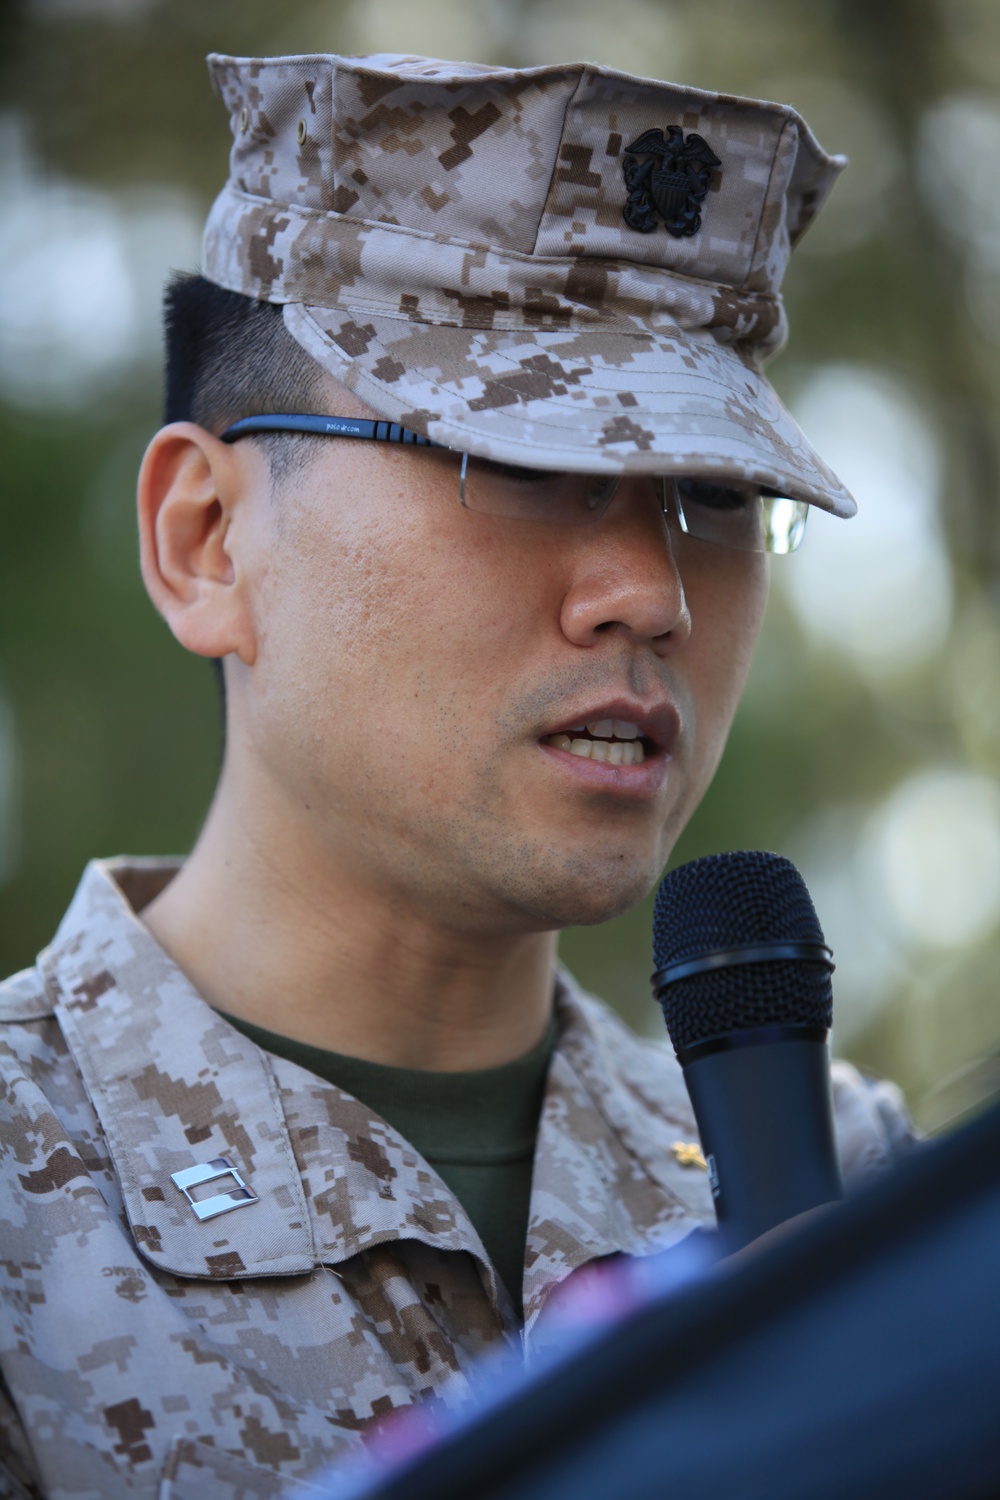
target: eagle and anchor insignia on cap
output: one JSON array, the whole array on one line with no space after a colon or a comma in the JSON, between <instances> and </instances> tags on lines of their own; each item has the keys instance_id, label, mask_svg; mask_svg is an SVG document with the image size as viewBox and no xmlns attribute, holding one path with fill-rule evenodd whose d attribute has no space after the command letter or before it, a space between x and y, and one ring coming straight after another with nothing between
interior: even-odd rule
<instances>
[{"instance_id":1,"label":"eagle and anchor insignia on cap","mask_svg":"<svg viewBox=\"0 0 1000 1500\"><path fill-rule=\"evenodd\" d=\"M624 178L629 194L623 213L626 225L643 234L656 230L658 212L668 233L676 238L694 235L701 227L701 205L710 188L714 171L722 164L702 135L691 133L686 138L680 126L670 125L666 135L661 128L650 128L627 147L623 165Z\"/></svg>"}]
</instances>

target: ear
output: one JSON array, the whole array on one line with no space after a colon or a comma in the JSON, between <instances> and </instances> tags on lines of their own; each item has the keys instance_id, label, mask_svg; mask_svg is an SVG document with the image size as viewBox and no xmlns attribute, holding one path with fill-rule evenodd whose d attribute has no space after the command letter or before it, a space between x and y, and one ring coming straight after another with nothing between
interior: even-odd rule
<instances>
[{"instance_id":1,"label":"ear","mask_svg":"<svg viewBox=\"0 0 1000 1500\"><path fill-rule=\"evenodd\" d=\"M237 533L241 507L255 476L253 445L241 445L248 452L239 453L204 429L190 422L177 422L162 428L149 443L140 471L137 492L141 572L149 596L179 642L193 653L215 658L235 653L245 665L253 665L258 645L240 562Z\"/></svg>"}]
</instances>

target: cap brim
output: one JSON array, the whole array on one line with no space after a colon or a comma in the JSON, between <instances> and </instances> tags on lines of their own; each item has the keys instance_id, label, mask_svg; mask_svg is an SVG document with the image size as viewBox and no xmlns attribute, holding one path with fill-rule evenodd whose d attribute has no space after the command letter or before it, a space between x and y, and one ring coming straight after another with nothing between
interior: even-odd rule
<instances>
[{"instance_id":1,"label":"cap brim","mask_svg":"<svg viewBox=\"0 0 1000 1500\"><path fill-rule=\"evenodd\" d=\"M458 450L486 458L528 466L583 471L660 472L743 479L847 518L857 511L853 498L815 451L767 381L749 359L708 332L646 332L608 328L520 330L469 328L287 303L283 312L289 332L318 363L382 416Z\"/></svg>"}]
</instances>

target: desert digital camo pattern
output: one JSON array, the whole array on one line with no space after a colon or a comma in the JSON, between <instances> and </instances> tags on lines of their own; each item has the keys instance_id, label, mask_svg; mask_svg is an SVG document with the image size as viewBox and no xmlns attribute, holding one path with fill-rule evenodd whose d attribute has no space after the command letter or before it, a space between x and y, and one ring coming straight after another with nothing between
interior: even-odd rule
<instances>
[{"instance_id":1,"label":"desert digital camo pattern","mask_svg":"<svg viewBox=\"0 0 1000 1500\"><path fill-rule=\"evenodd\" d=\"M203 274L229 289L283 305L287 329L318 362L382 416L478 456L545 467L727 475L746 478L848 517L854 500L813 449L760 372L760 363L787 335L779 288L791 249L820 208L844 162L823 152L799 115L788 107L677 87L586 64L511 70L396 56L241 59L212 55L209 68L234 130L230 177L207 220ZM702 227L688 238L632 230L624 221L626 148L647 130L673 126L702 135L721 162L702 208Z\"/></svg>"},{"instance_id":2,"label":"desert digital camo pattern","mask_svg":"<svg viewBox=\"0 0 1000 1500\"><path fill-rule=\"evenodd\" d=\"M546 1299L577 1267L616 1252L645 1257L713 1217L705 1174L680 1166L670 1146L695 1134L681 1072L666 1046L640 1042L563 976L556 987L561 1030L550 1073L537 1148L525 1273L523 1330L462 1206L410 1145L362 1104L298 1067L262 1052L203 1002L133 914L165 883L175 866L144 862L91 864L52 946L32 969L0 986L0 1496L263 1500L362 1450L363 1434L379 1416L430 1396L456 1409L476 1394L480 1355L517 1362L544 1345ZM851 1181L884 1167L907 1136L899 1095L840 1065L835 1084L841 1149ZM259 1202L201 1223L171 1181L172 1172L227 1154L259 1195Z\"/></svg>"}]
</instances>

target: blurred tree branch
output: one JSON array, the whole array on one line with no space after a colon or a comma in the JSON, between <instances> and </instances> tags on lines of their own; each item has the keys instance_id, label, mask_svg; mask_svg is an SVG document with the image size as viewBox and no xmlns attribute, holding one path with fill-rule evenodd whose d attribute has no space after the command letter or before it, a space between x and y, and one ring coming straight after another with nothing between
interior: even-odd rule
<instances>
[{"instance_id":1,"label":"blurred tree branch","mask_svg":"<svg viewBox=\"0 0 1000 1500\"><path fill-rule=\"evenodd\" d=\"M917 378L935 391L946 451L946 481L940 502L956 559L983 583L1000 584L1000 449L997 416L997 356L990 379L985 358L975 356L970 346L982 337L975 325L964 293L965 266L955 238L944 233L940 220L932 213L917 178L919 130L926 110L963 82L943 26L941 0L839 0L842 22L852 41L851 53L870 92L889 106L906 142L905 184L890 238L899 275L891 283L901 318L917 321L916 338L923 347Z\"/></svg>"}]
</instances>

